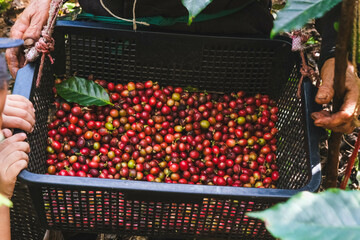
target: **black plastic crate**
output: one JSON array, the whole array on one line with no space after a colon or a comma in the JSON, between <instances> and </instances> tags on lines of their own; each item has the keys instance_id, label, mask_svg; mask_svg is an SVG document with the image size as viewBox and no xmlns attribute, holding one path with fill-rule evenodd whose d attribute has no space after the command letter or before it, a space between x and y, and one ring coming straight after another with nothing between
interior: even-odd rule
<instances>
[{"instance_id":1,"label":"black plastic crate","mask_svg":"<svg viewBox=\"0 0 360 240\"><path fill-rule=\"evenodd\" d=\"M275 40L160 33L141 31L136 32L105 24L59 21L54 33L56 44L55 63L52 67L47 61L39 89L35 88L33 82L36 77L36 66L29 65L19 73L15 83L14 92L31 98L35 106L37 120L34 133L30 134L31 152L29 168L21 173L19 178L28 184L33 202L42 225L46 228L80 232L111 232L115 233L145 235L168 239L174 237L184 239L188 238L235 239L273 239L264 226L263 222L245 216L245 212L265 209L274 204L287 199L300 191L315 191L319 188L321 179L318 143L322 131L313 125L309 114L319 108L313 101L315 90L308 81L303 82L303 99L297 99L296 95L299 78L295 55L291 51L291 46L287 41ZM98 78L121 83L151 80L158 82L162 85L185 86L191 85L203 90L222 92L230 92L244 90L251 94L259 93L268 94L278 101L279 111L277 155L280 174L278 189L265 189L157 183L136 181L54 176L45 175L47 124L48 113L53 101L52 89L54 82L54 73L86 77L91 74Z\"/></svg>"}]
</instances>

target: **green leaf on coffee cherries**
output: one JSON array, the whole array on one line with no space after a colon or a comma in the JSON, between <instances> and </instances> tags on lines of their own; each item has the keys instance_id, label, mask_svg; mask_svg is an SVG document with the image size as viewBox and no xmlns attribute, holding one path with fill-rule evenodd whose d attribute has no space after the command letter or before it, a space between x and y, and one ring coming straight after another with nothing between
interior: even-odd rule
<instances>
[{"instance_id":1,"label":"green leaf on coffee cherries","mask_svg":"<svg viewBox=\"0 0 360 240\"><path fill-rule=\"evenodd\" d=\"M86 80L86 79L75 76L65 80L61 83L56 85L56 89L58 94L68 102L74 102L79 104L83 106L87 106L96 105L96 106L113 105L110 101L109 96L105 89L98 84L90 80Z\"/></svg>"},{"instance_id":2,"label":"green leaf on coffee cherries","mask_svg":"<svg viewBox=\"0 0 360 240\"><path fill-rule=\"evenodd\" d=\"M7 198L1 194L0 195L0 206L3 206L12 207L13 205L12 201Z\"/></svg>"},{"instance_id":3,"label":"green leaf on coffee cherries","mask_svg":"<svg viewBox=\"0 0 360 240\"><path fill-rule=\"evenodd\" d=\"M320 193L301 192L290 198L287 202L278 204L264 211L258 212L247 213L248 216L260 219L264 221L267 228L274 237L282 239L301 240L311 240L326 239L330 240L341 239L352 240L359 239L360 233L360 191L345 191L337 189L330 189L324 192Z\"/></svg>"}]
</instances>

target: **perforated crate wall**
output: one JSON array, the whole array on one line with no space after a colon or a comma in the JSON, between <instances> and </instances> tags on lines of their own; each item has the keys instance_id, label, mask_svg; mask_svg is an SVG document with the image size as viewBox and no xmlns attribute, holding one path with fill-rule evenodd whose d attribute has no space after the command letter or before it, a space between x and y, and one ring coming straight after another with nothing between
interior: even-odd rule
<instances>
[{"instance_id":1,"label":"perforated crate wall","mask_svg":"<svg viewBox=\"0 0 360 240\"><path fill-rule=\"evenodd\" d=\"M310 114L313 109L311 84L305 82L303 99L296 98L299 75L289 43L282 41L228 37L217 37L130 31L100 24L59 22L54 34L56 42L56 64L52 67L47 67L39 88L32 91L33 100L35 104L37 119L35 134L30 138L32 149L30 168L21 174L21 179L28 183L35 207L43 226L65 231L105 232L124 233L154 236L165 239L172 237L183 238L252 239L272 239L262 222L245 216L245 212L265 209L279 201L283 201L302 190L314 191L319 187L320 181L318 147L319 133L311 122ZM54 79L53 73L87 77L92 74L97 78L120 83L154 80L163 86L168 85L185 87L189 85L202 90L213 91L220 93L244 90L251 94L259 93L267 94L277 99L279 108L278 137L278 148L277 155L280 174L278 189L263 189L173 184L104 179L52 176L41 174L45 172L47 123L47 118L53 99L52 90Z\"/></svg>"}]
</instances>

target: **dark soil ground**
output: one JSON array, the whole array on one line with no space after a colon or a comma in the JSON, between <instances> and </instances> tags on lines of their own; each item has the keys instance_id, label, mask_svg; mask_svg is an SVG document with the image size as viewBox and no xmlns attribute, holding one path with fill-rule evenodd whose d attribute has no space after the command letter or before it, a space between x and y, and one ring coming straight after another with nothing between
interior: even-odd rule
<instances>
[{"instance_id":1,"label":"dark soil ground","mask_svg":"<svg viewBox=\"0 0 360 240\"><path fill-rule=\"evenodd\" d=\"M10 35L10 29L13 24L16 20L17 16L24 10L27 5L29 1L30 0L13 0L9 9L4 12L0 15L0 32L1 36L0 37L9 37Z\"/></svg>"}]
</instances>

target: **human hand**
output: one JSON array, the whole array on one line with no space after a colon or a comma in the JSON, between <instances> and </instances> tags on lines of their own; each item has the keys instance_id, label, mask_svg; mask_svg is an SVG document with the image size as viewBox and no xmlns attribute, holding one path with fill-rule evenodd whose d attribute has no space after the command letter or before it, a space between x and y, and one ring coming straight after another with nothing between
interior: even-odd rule
<instances>
[{"instance_id":1,"label":"human hand","mask_svg":"<svg viewBox=\"0 0 360 240\"><path fill-rule=\"evenodd\" d=\"M21 170L27 167L28 161L29 159L28 154L30 150L30 147L28 143L24 141L27 137L25 133L21 133L13 135L12 136L10 130L4 130L4 135L9 137L0 142L0 194L1 194L8 198L12 197L17 177Z\"/></svg>"},{"instance_id":2,"label":"human hand","mask_svg":"<svg viewBox=\"0 0 360 240\"><path fill-rule=\"evenodd\" d=\"M18 128L23 130L27 132L32 132L34 127L35 121L35 111L32 103L26 98L22 96L18 95L7 95L4 109L2 115L3 122L1 128Z\"/></svg>"},{"instance_id":3,"label":"human hand","mask_svg":"<svg viewBox=\"0 0 360 240\"><path fill-rule=\"evenodd\" d=\"M10 37L13 38L26 40L31 38L33 43L38 40L41 34L43 27L46 23L49 13L49 9L51 0L31 0L29 4L23 12L18 18L15 23L11 29L10 33ZM24 65L25 59L22 49L19 47L15 48L10 48L6 50L6 58L9 70L14 79L18 70Z\"/></svg>"},{"instance_id":4,"label":"human hand","mask_svg":"<svg viewBox=\"0 0 360 240\"><path fill-rule=\"evenodd\" d=\"M311 115L314 120L314 125L328 129L329 129L335 132L350 133L354 130L353 118L356 111L357 102L359 97L358 80L355 74L354 66L349 62L346 72L345 89L345 96L343 102L343 104L338 112L331 114L327 111L323 110L319 112L315 112ZM333 88L334 80L335 58L329 58L324 64L321 71L322 85L321 85L315 98L315 101L319 104L326 104L330 102L334 95L334 90Z\"/></svg>"}]
</instances>

